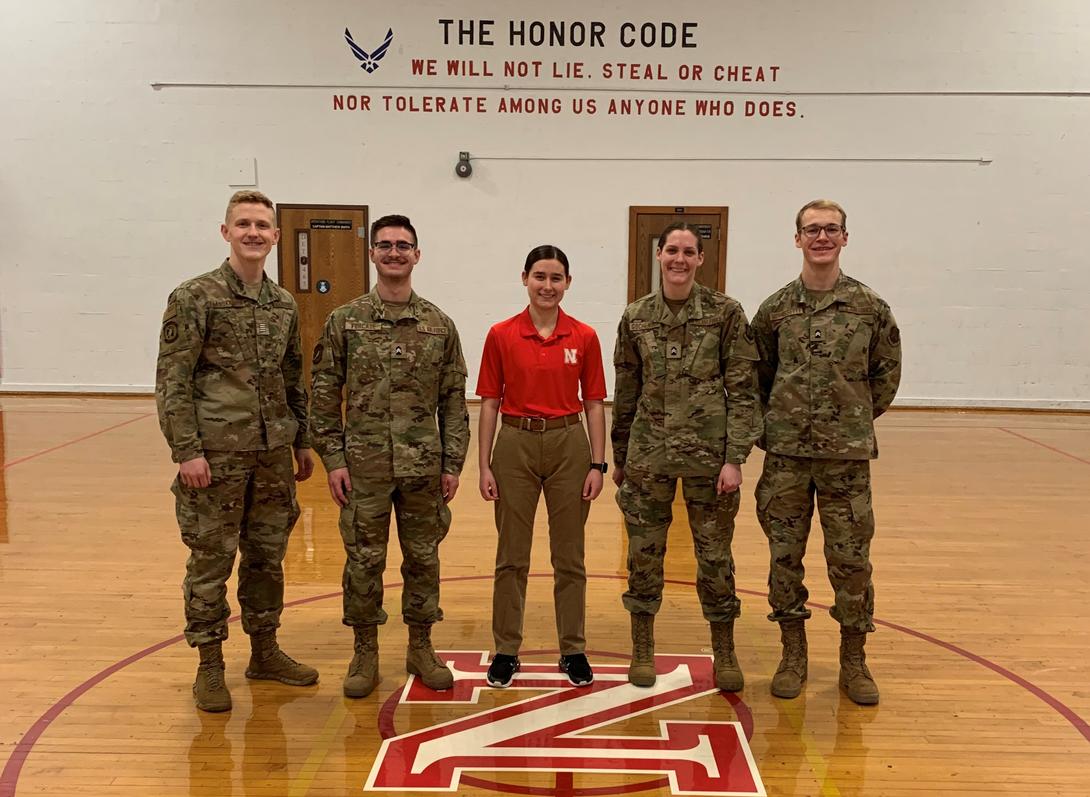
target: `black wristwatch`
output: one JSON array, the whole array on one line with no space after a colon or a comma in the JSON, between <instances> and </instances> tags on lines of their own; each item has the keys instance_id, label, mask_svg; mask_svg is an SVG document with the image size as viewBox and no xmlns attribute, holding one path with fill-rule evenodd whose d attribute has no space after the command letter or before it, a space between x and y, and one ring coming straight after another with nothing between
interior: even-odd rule
<instances>
[{"instance_id":1,"label":"black wristwatch","mask_svg":"<svg viewBox=\"0 0 1090 797\"><path fill-rule=\"evenodd\" d=\"M595 470L599 470L603 474L607 473L608 467L608 463L603 462L601 463L595 463L591 462L590 469Z\"/></svg>"}]
</instances>

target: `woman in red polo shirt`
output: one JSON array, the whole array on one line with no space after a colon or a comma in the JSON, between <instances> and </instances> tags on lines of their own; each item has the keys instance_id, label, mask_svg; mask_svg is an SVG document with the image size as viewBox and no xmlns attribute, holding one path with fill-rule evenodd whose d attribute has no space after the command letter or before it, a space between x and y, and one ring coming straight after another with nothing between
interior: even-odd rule
<instances>
[{"instance_id":1,"label":"woman in red polo shirt","mask_svg":"<svg viewBox=\"0 0 1090 797\"><path fill-rule=\"evenodd\" d=\"M584 528L591 503L600 493L606 468L604 402L606 391L600 345L595 330L565 314L558 306L571 282L567 257L560 249L546 244L529 252L521 278L530 298L527 310L492 327L486 339L477 391L482 400L479 429L480 494L494 503L498 538L493 603L493 629L496 651L486 678L492 687L508 687L518 668L534 520L540 493L544 491L548 512L551 559L554 571L554 604L561 656L559 666L574 686L587 686L594 678L585 655L585 605ZM502 424L493 448L498 413L502 413ZM585 411L590 438L582 426L580 412Z\"/></svg>"}]
</instances>

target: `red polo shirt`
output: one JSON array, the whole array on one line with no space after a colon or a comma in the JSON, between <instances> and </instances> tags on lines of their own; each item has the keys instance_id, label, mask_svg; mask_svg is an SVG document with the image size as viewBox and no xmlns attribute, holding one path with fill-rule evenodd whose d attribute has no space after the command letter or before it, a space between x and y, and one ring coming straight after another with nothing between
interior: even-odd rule
<instances>
[{"instance_id":1,"label":"red polo shirt","mask_svg":"<svg viewBox=\"0 0 1090 797\"><path fill-rule=\"evenodd\" d=\"M536 330L527 308L519 315L494 325L487 336L476 393L479 397L501 399L501 413L520 417L558 418L584 411L579 395L582 387L582 400L603 400L607 395L600 344L595 329L570 317L560 308L556 327L549 339L543 339Z\"/></svg>"}]
</instances>

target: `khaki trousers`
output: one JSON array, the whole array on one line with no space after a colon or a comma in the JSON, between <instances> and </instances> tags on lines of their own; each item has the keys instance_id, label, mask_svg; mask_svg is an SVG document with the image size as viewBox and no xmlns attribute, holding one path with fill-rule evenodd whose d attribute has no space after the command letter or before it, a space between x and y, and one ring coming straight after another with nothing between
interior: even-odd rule
<instances>
[{"instance_id":1,"label":"khaki trousers","mask_svg":"<svg viewBox=\"0 0 1090 797\"><path fill-rule=\"evenodd\" d=\"M499 495L494 507L498 536L493 602L493 631L496 653L515 656L521 648L527 579L529 571L534 522L539 496L544 492L549 522L549 541L554 578L553 595L559 646L562 656L585 652L585 602L586 586L584 529L591 502L581 499L591 460L590 442L580 421L564 427L539 433L501 424L491 463Z\"/></svg>"}]
</instances>

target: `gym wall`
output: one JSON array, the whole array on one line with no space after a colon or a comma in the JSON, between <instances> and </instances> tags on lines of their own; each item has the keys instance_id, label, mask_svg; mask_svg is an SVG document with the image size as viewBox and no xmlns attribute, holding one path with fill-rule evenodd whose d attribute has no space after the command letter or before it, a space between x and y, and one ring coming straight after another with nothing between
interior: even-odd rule
<instances>
[{"instance_id":1,"label":"gym wall","mask_svg":"<svg viewBox=\"0 0 1090 797\"><path fill-rule=\"evenodd\" d=\"M0 108L0 331L3 390L145 391L153 385L158 327L167 296L178 282L217 266L228 251L217 229L233 186L255 185L280 203L368 204L372 219L391 211L409 214L420 232L422 253L413 286L449 313L459 326L473 385L487 328L526 306L519 270L529 248L550 241L568 252L574 279L563 308L598 329L608 361L626 297L629 205L730 206L726 288L752 315L766 296L798 275L801 259L793 241L795 212L810 198L831 197L847 208L850 237L841 265L888 300L901 326L906 360L899 404L1090 408L1090 281L1085 240L1090 202L1090 5L1080 0L937 0L892 4L860 0L701 2L354 2L70 0L6 5L0 30ZM346 41L345 29L368 58L393 34L381 60L361 60ZM453 174L460 150L475 158L469 180Z\"/></svg>"}]
</instances>

